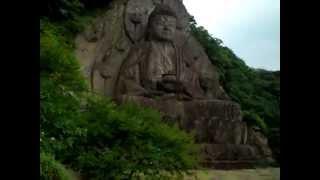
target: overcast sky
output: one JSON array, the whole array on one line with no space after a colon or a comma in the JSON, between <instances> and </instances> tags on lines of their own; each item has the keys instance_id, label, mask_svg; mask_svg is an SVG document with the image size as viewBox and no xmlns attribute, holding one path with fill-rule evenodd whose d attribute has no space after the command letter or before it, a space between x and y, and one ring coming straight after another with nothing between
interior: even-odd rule
<instances>
[{"instance_id":1,"label":"overcast sky","mask_svg":"<svg viewBox=\"0 0 320 180\"><path fill-rule=\"evenodd\" d=\"M245 61L247 65L256 68L262 68L270 70L280 70L280 0L183 0L184 3L189 13L194 16L198 24L205 27L213 37L221 39L225 45L234 51L236 55Z\"/></svg>"}]
</instances>

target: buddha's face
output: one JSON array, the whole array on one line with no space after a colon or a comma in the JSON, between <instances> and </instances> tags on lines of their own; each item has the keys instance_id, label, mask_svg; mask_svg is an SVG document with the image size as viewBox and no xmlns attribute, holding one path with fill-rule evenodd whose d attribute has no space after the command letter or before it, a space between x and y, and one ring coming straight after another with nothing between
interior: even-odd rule
<instances>
[{"instance_id":1,"label":"buddha's face","mask_svg":"<svg viewBox=\"0 0 320 180\"><path fill-rule=\"evenodd\" d=\"M156 16L155 16L151 23L151 27L152 37L158 40L168 41L172 41L175 35L176 27L176 18L171 16L163 15L158 15Z\"/></svg>"}]
</instances>

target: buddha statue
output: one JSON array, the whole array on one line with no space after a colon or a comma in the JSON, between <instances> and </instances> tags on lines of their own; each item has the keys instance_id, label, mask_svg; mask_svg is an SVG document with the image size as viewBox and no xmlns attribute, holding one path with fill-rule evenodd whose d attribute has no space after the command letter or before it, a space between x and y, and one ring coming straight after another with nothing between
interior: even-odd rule
<instances>
[{"instance_id":1,"label":"buddha statue","mask_svg":"<svg viewBox=\"0 0 320 180\"><path fill-rule=\"evenodd\" d=\"M208 59L203 59L200 54L195 56L197 48L202 46L188 43L183 45L176 43L177 34L176 28L178 19L175 13L167 6L161 5L156 7L150 15L147 28L147 34L144 40L134 45L121 66L117 80L114 94L117 101L122 102L133 101L139 104L155 108L169 116L176 121L180 119L180 127L191 131L198 128L198 139L205 142L214 141L215 135L220 141L224 141L225 129L213 131L216 126L217 122L227 119L231 121L241 121L240 108L237 104L230 101L219 84L218 79L215 75L213 69L209 69L212 65ZM243 141L238 137L234 137L235 141Z\"/></svg>"},{"instance_id":2,"label":"buddha statue","mask_svg":"<svg viewBox=\"0 0 320 180\"><path fill-rule=\"evenodd\" d=\"M117 95L140 96L152 98L156 97L159 99L175 98L181 100L206 99L205 93L201 85L201 73L197 71L196 64L189 59L183 58L183 49L175 43L177 20L176 14L167 6L161 5L163 6L157 6L150 16L148 21L147 34L145 41L139 43L132 48L127 58L121 68L116 90L115 94Z\"/></svg>"}]
</instances>

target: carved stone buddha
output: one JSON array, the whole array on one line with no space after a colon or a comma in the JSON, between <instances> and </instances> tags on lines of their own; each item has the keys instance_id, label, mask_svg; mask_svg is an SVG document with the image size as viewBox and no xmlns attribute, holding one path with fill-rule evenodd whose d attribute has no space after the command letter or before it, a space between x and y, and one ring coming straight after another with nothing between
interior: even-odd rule
<instances>
[{"instance_id":1,"label":"carved stone buddha","mask_svg":"<svg viewBox=\"0 0 320 180\"><path fill-rule=\"evenodd\" d=\"M194 56L188 55L193 51L194 43L191 47L178 45L175 40L176 36L177 17L174 12L168 6L157 6L150 16L145 40L135 45L130 51L127 58L121 67L114 94L119 102L133 101L143 105L154 107L167 115L170 119L174 119L179 121L181 127L188 130L198 129L197 139L202 142L217 141L223 142L227 139L237 144L241 143L244 139L240 136L234 137L225 137L224 133L214 129L220 125L216 124L223 121L233 121L241 123L240 108L238 104L231 102L222 90L219 85L218 79L212 73L208 75L208 71L202 71L211 65L207 59L195 59ZM242 133L242 125L238 125L234 129L232 123L227 123L226 129L229 128Z\"/></svg>"},{"instance_id":2,"label":"carved stone buddha","mask_svg":"<svg viewBox=\"0 0 320 180\"><path fill-rule=\"evenodd\" d=\"M132 48L120 71L120 75L118 81L118 85L115 94L120 95L138 96L163 98L174 97L180 100L205 99L205 93L200 84L201 76L200 72L197 71L195 63L188 59L183 58L183 49L175 43L177 21L177 17L173 11L167 6L158 6L151 14L149 18L149 22L147 30L148 33L145 41L141 42Z\"/></svg>"}]
</instances>

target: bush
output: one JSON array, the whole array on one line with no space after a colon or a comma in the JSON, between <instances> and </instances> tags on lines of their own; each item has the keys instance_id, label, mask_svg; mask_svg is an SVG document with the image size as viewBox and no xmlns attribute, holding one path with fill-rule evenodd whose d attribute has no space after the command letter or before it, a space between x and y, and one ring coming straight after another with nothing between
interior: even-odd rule
<instances>
[{"instance_id":1,"label":"bush","mask_svg":"<svg viewBox=\"0 0 320 180\"><path fill-rule=\"evenodd\" d=\"M40 153L40 179L43 180L71 180L71 176L70 175L64 166L55 160L52 155L51 155L44 153Z\"/></svg>"},{"instance_id":2,"label":"bush","mask_svg":"<svg viewBox=\"0 0 320 180\"><path fill-rule=\"evenodd\" d=\"M45 0L42 5L41 12L41 16L50 18L50 20L54 21L71 20L78 19L82 14L87 12L91 10L94 10L108 6L112 0Z\"/></svg>"},{"instance_id":3,"label":"bush","mask_svg":"<svg viewBox=\"0 0 320 180\"><path fill-rule=\"evenodd\" d=\"M92 95L88 100L86 109L84 113L85 117L84 126L88 128L87 138L83 141L81 153L78 158L74 163L74 167L80 169L85 172L86 176L97 179L106 179L121 178L130 179L142 173L145 177L151 176L154 180L159 175L166 176L164 172L179 173L195 167L196 161L197 153L192 137L183 132L176 127L172 127L163 123L159 112L148 108L143 108L133 104L127 104L118 106L100 97L93 98Z\"/></svg>"},{"instance_id":4,"label":"bush","mask_svg":"<svg viewBox=\"0 0 320 180\"><path fill-rule=\"evenodd\" d=\"M80 110L81 100L81 95L86 89L86 83L80 71L80 67L73 54L72 46L68 45L67 42L66 37L60 35L61 29L48 22L43 22L40 40L40 120L41 136L42 140L41 144L41 148L47 152L54 153L59 160L64 160L66 150L72 147L74 140L83 136L84 136L85 129L80 128L77 123L81 116Z\"/></svg>"},{"instance_id":5,"label":"bush","mask_svg":"<svg viewBox=\"0 0 320 180\"><path fill-rule=\"evenodd\" d=\"M249 126L256 126L260 128L264 134L267 134L268 132L268 128L265 122L260 116L253 112L248 111L244 111L243 114L243 120L246 121Z\"/></svg>"},{"instance_id":6,"label":"bush","mask_svg":"<svg viewBox=\"0 0 320 180\"><path fill-rule=\"evenodd\" d=\"M83 5L79 0L45 0L42 5L43 5L41 9L41 14L39 15L49 17L53 20L73 19L77 17L80 12L82 11L84 6Z\"/></svg>"}]
</instances>

